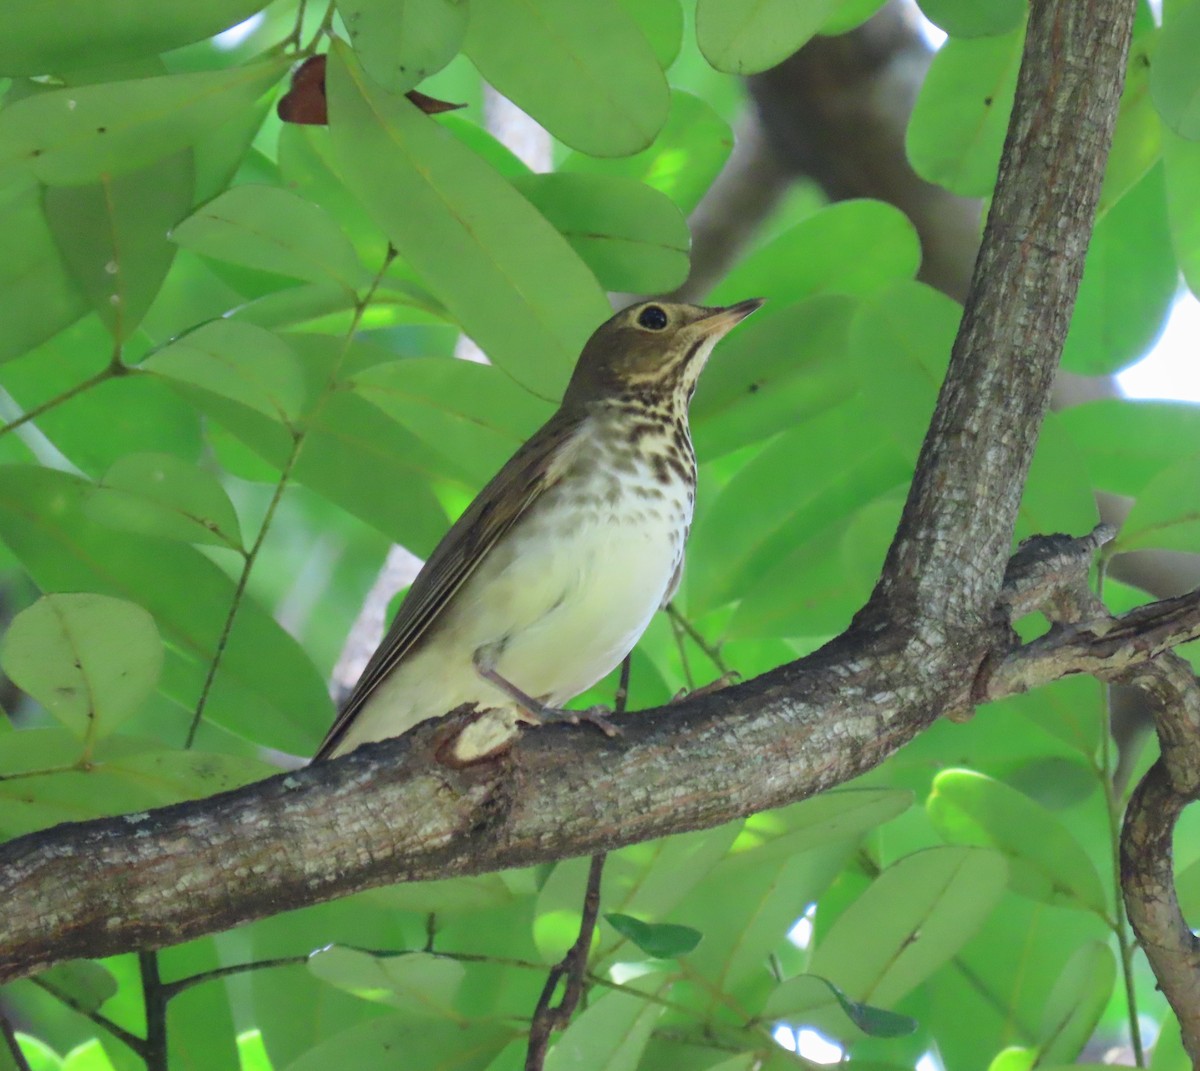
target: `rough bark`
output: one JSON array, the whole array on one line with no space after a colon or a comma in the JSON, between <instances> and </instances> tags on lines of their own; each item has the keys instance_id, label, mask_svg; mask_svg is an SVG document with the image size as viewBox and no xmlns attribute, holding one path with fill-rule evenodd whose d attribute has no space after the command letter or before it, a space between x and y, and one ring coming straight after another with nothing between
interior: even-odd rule
<instances>
[{"instance_id":1,"label":"rough bark","mask_svg":"<svg viewBox=\"0 0 1200 1071\"><path fill-rule=\"evenodd\" d=\"M814 655L727 691L624 720L625 736L612 742L582 729L554 727L532 733L501 760L458 771L436 762L445 723L427 723L406 737L224 795L143 814L63 826L14 841L0 849L0 898L5 903L0 978L21 976L59 959L168 944L279 911L383 883L461 874L593 852L676 831L707 826L821 791L875 765L941 713L965 713L973 704L980 666L1004 658L1009 636L995 615L1021 486L1040 423L1082 265L1120 90L1133 6L1131 0L1037 0L1033 6L1014 116L997 191L958 341L901 526L878 590L851 630Z\"/></svg>"}]
</instances>

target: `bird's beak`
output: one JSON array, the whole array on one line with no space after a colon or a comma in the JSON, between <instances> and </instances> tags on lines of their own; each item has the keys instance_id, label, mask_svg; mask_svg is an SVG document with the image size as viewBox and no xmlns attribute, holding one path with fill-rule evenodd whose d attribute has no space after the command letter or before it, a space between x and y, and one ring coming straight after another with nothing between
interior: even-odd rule
<instances>
[{"instance_id":1,"label":"bird's beak","mask_svg":"<svg viewBox=\"0 0 1200 1071\"><path fill-rule=\"evenodd\" d=\"M766 299L753 298L742 301L730 306L711 309L708 315L698 322L705 335L715 335L718 339L763 305Z\"/></svg>"}]
</instances>

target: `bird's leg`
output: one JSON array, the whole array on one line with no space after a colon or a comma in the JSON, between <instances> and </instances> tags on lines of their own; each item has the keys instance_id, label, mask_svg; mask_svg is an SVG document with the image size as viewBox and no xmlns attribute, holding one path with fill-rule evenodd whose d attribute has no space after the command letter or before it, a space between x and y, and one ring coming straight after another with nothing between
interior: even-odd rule
<instances>
[{"instance_id":1,"label":"bird's leg","mask_svg":"<svg viewBox=\"0 0 1200 1071\"><path fill-rule=\"evenodd\" d=\"M595 726L610 737L621 736L621 730L604 716L610 711L603 707L593 707L583 711L573 711L548 706L529 695L502 676L481 657L481 652L477 652L473 660L476 671L480 676L501 690L520 707L527 720L534 724L542 724L552 721L560 720L576 725L586 722Z\"/></svg>"}]
</instances>

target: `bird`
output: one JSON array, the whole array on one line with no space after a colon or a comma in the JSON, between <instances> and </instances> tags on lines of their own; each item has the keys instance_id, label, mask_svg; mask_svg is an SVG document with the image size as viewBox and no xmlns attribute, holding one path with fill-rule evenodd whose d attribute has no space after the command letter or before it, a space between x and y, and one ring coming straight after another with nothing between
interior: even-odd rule
<instances>
[{"instance_id":1,"label":"bird","mask_svg":"<svg viewBox=\"0 0 1200 1071\"><path fill-rule=\"evenodd\" d=\"M566 712L560 707L620 665L679 584L695 500L696 466L687 413L700 374L718 340L763 304L757 297L722 308L651 300L630 305L602 324L586 342L555 414L502 466L441 540L415 578L386 635L347 697L313 761L343 756L365 743L386 739L471 702L484 714L459 737L454 754L465 762L491 754L518 733L520 725L586 718L611 735L615 728L598 712Z\"/></svg>"}]
</instances>

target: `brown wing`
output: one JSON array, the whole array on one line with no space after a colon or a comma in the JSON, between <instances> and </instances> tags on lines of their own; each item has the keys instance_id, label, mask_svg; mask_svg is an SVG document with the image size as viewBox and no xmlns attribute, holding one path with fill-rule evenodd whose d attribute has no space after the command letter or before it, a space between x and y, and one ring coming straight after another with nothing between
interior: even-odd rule
<instances>
[{"instance_id":1,"label":"brown wing","mask_svg":"<svg viewBox=\"0 0 1200 1071\"><path fill-rule=\"evenodd\" d=\"M516 453L478 495L437 546L415 580L384 640L373 654L313 760L324 758L335 748L360 709L379 684L420 641L459 588L467 580L495 544L547 489L559 481L565 465L554 463L566 438L579 426L580 418L559 411Z\"/></svg>"}]
</instances>

